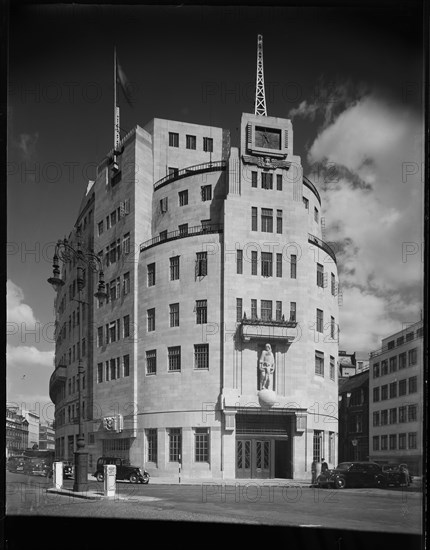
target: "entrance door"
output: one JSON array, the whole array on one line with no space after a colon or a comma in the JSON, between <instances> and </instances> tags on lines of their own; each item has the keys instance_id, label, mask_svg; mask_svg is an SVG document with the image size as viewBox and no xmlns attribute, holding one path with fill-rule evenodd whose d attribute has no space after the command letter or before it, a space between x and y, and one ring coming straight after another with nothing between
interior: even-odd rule
<instances>
[{"instance_id":1,"label":"entrance door","mask_svg":"<svg viewBox=\"0 0 430 550\"><path fill-rule=\"evenodd\" d=\"M292 479L291 463L290 442L286 439L280 440L280 439L275 441L275 477L277 478Z\"/></svg>"},{"instance_id":2,"label":"entrance door","mask_svg":"<svg viewBox=\"0 0 430 550\"><path fill-rule=\"evenodd\" d=\"M236 440L236 478L251 478L251 440Z\"/></svg>"},{"instance_id":3,"label":"entrance door","mask_svg":"<svg viewBox=\"0 0 430 550\"><path fill-rule=\"evenodd\" d=\"M270 451L271 445L271 440L253 440L254 446L252 455L253 460L252 469L252 478L270 478L270 461L271 455Z\"/></svg>"}]
</instances>

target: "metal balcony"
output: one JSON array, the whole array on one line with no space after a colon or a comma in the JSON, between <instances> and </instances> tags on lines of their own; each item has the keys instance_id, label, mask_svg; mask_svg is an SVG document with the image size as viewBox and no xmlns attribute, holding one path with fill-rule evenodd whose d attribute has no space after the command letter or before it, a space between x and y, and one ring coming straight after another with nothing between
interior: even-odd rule
<instances>
[{"instance_id":1,"label":"metal balcony","mask_svg":"<svg viewBox=\"0 0 430 550\"><path fill-rule=\"evenodd\" d=\"M167 175L159 180L154 184L154 191L174 181L193 175L201 173L223 170L227 169L226 168L226 161L222 160L221 161L211 162L194 165L177 171Z\"/></svg>"}]
</instances>

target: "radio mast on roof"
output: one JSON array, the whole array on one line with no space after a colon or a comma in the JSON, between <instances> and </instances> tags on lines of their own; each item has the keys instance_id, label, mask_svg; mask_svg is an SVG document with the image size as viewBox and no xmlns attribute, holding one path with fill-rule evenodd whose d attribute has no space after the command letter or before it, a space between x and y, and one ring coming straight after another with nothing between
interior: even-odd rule
<instances>
[{"instance_id":1,"label":"radio mast on roof","mask_svg":"<svg viewBox=\"0 0 430 550\"><path fill-rule=\"evenodd\" d=\"M263 36L258 34L257 47L257 69L256 86L255 109L255 115L267 116L266 104L265 97L264 74L263 63Z\"/></svg>"}]
</instances>

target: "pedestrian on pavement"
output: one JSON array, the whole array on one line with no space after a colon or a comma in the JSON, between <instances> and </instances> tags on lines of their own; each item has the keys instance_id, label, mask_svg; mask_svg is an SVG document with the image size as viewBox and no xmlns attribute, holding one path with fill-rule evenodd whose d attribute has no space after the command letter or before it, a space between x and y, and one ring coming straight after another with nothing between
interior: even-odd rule
<instances>
[{"instance_id":1,"label":"pedestrian on pavement","mask_svg":"<svg viewBox=\"0 0 430 550\"><path fill-rule=\"evenodd\" d=\"M322 474L324 474L329 470L328 465L324 458L322 458L321 471Z\"/></svg>"},{"instance_id":2,"label":"pedestrian on pavement","mask_svg":"<svg viewBox=\"0 0 430 550\"><path fill-rule=\"evenodd\" d=\"M400 474L400 485L403 486L409 486L410 481L409 472L406 464L400 464L399 468Z\"/></svg>"},{"instance_id":3,"label":"pedestrian on pavement","mask_svg":"<svg viewBox=\"0 0 430 550\"><path fill-rule=\"evenodd\" d=\"M311 470L312 478L311 485L315 485L316 481L316 479L317 461L314 459L311 465Z\"/></svg>"}]
</instances>

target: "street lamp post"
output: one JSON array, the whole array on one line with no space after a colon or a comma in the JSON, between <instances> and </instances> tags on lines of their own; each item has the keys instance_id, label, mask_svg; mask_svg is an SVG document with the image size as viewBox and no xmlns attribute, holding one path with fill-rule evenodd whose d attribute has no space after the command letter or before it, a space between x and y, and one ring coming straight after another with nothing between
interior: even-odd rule
<instances>
[{"instance_id":1,"label":"street lamp post","mask_svg":"<svg viewBox=\"0 0 430 550\"><path fill-rule=\"evenodd\" d=\"M79 303L79 317L80 335L78 366L78 414L79 430L77 442L77 450L74 454L75 460L74 484L73 491L78 492L85 492L88 488L88 454L85 450L85 440L83 432L82 382L83 367L82 362L82 324L83 320L82 311L82 305L87 303L82 300L82 291L85 285L83 265L87 265L88 268L99 273L98 290L94 295L98 300L106 298L105 286L101 259L92 252L82 249L80 238L80 231L77 232L78 239L76 249L66 239L57 241L53 258L53 276L47 280L57 292L65 283L61 278L59 266L59 261L65 263L69 263L74 259L77 265L77 285L79 293L79 300L73 299Z\"/></svg>"}]
</instances>

